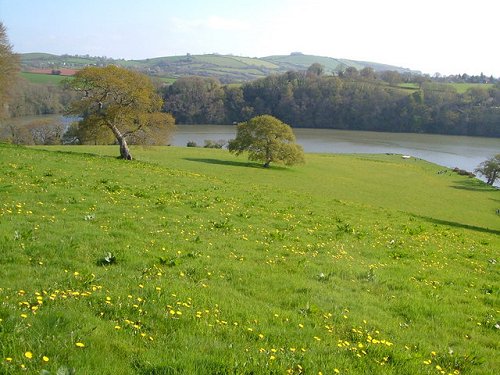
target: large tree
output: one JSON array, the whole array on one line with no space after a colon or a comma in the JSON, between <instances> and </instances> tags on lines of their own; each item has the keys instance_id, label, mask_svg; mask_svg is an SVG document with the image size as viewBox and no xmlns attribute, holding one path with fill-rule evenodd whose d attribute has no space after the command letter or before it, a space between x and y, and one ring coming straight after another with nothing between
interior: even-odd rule
<instances>
[{"instance_id":1,"label":"large tree","mask_svg":"<svg viewBox=\"0 0 500 375\"><path fill-rule=\"evenodd\" d=\"M475 170L475 172L485 176L487 180L487 184L493 185L497 179L500 179L500 154L498 154L481 163Z\"/></svg>"},{"instance_id":2,"label":"large tree","mask_svg":"<svg viewBox=\"0 0 500 375\"><path fill-rule=\"evenodd\" d=\"M252 118L245 122L238 124L236 138L229 142L229 151L238 155L248 150L249 160L260 161L264 162L264 167L269 167L271 162L282 163L286 165L292 165L304 162L304 153L302 147L295 143L295 136L290 126L282 122L278 119L269 115L260 115Z\"/></svg>"},{"instance_id":3,"label":"large tree","mask_svg":"<svg viewBox=\"0 0 500 375\"><path fill-rule=\"evenodd\" d=\"M82 117L79 126L86 129L103 127L111 131L120 147L120 157L131 161L132 157L127 142L153 144L166 144L174 126L174 120L172 115L160 112L162 108L162 99L156 92L150 78L140 73L111 65L103 68L95 67L88 67L77 72L72 80L68 81L68 85L82 94L81 99L73 102L68 113Z\"/></svg>"},{"instance_id":4,"label":"large tree","mask_svg":"<svg viewBox=\"0 0 500 375\"><path fill-rule=\"evenodd\" d=\"M7 114L9 93L17 78L17 73L19 70L19 63L18 56L12 52L12 47L9 43L5 26L0 21L0 119Z\"/></svg>"}]
</instances>

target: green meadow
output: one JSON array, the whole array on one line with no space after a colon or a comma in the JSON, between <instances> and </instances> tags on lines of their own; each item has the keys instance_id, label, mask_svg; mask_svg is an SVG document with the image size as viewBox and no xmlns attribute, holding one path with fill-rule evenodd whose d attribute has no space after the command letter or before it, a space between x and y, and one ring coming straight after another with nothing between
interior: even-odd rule
<instances>
[{"instance_id":1,"label":"green meadow","mask_svg":"<svg viewBox=\"0 0 500 375\"><path fill-rule=\"evenodd\" d=\"M498 258L500 246L500 192L475 179L460 176L428 162L391 155L343 155L307 154L305 165L288 168L276 166L267 169L222 150L177 147L131 148L136 160L129 162L117 159L118 147L97 146L21 147L0 144L0 374L14 374L106 374L497 374L500 367L499 343L500 319Z\"/></svg>"},{"instance_id":2,"label":"green meadow","mask_svg":"<svg viewBox=\"0 0 500 375\"><path fill-rule=\"evenodd\" d=\"M26 72L21 72L20 74L22 78L23 78L27 80L32 83L41 84L51 84L56 85L61 83L64 79L68 79L68 77L66 76L46 74Z\"/></svg>"}]
</instances>

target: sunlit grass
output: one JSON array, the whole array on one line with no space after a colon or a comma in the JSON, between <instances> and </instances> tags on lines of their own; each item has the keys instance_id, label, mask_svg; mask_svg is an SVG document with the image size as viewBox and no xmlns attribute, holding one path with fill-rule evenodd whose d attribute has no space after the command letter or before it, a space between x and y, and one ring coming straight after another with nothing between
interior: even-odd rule
<instances>
[{"instance_id":1,"label":"sunlit grass","mask_svg":"<svg viewBox=\"0 0 500 375\"><path fill-rule=\"evenodd\" d=\"M27 72L23 72L19 74L24 78L32 83L43 84L51 84L56 85L61 83L64 79L68 79L68 77L66 76L47 74L35 73Z\"/></svg>"},{"instance_id":2,"label":"sunlit grass","mask_svg":"<svg viewBox=\"0 0 500 375\"><path fill-rule=\"evenodd\" d=\"M55 372L65 366L82 374L273 373L306 374L360 373L424 374L495 374L498 367L498 277L499 219L495 214L499 192L457 175L436 173L440 167L420 161L408 162L396 156L333 156L309 155L306 166L264 169L220 150L176 148L132 149L138 161L126 162L107 156L116 154L116 148L96 147L61 148L72 153L0 146L0 237L3 241L0 262L0 372L5 374Z\"/></svg>"}]
</instances>

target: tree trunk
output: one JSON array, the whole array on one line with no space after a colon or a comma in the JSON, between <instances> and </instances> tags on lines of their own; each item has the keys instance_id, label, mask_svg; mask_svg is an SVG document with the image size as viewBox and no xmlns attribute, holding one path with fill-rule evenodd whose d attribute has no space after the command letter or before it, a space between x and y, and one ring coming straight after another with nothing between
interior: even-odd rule
<instances>
[{"instance_id":1,"label":"tree trunk","mask_svg":"<svg viewBox=\"0 0 500 375\"><path fill-rule=\"evenodd\" d=\"M497 172L495 169L488 177L488 178L487 184L491 185L492 187L494 183L497 178Z\"/></svg>"},{"instance_id":2,"label":"tree trunk","mask_svg":"<svg viewBox=\"0 0 500 375\"><path fill-rule=\"evenodd\" d=\"M111 129L117 140L119 144L120 148L120 157L123 159L128 160L132 160L132 156L129 149L127 144L126 139L115 125L111 123L108 123L108 127Z\"/></svg>"},{"instance_id":3,"label":"tree trunk","mask_svg":"<svg viewBox=\"0 0 500 375\"><path fill-rule=\"evenodd\" d=\"M122 159L128 160L132 160L132 156L129 150L128 145L125 138L122 137L122 138L118 140L120 145L120 155Z\"/></svg>"}]
</instances>

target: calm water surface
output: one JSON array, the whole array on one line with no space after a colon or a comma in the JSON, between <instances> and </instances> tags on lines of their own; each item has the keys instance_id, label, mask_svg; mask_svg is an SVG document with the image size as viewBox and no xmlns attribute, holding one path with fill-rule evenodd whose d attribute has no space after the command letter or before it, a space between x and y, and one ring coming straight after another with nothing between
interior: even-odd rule
<instances>
[{"instance_id":1,"label":"calm water surface","mask_svg":"<svg viewBox=\"0 0 500 375\"><path fill-rule=\"evenodd\" d=\"M305 151L309 153L394 153L408 155L426 160L449 168L458 167L472 172L482 161L500 152L500 138L494 138L398 133L389 133L324 129L293 129L298 143L302 145ZM188 141L195 141L199 146L203 146L205 140L225 140L234 139L236 132L235 126L223 125L178 125L172 144L178 146L186 146Z\"/></svg>"}]
</instances>

